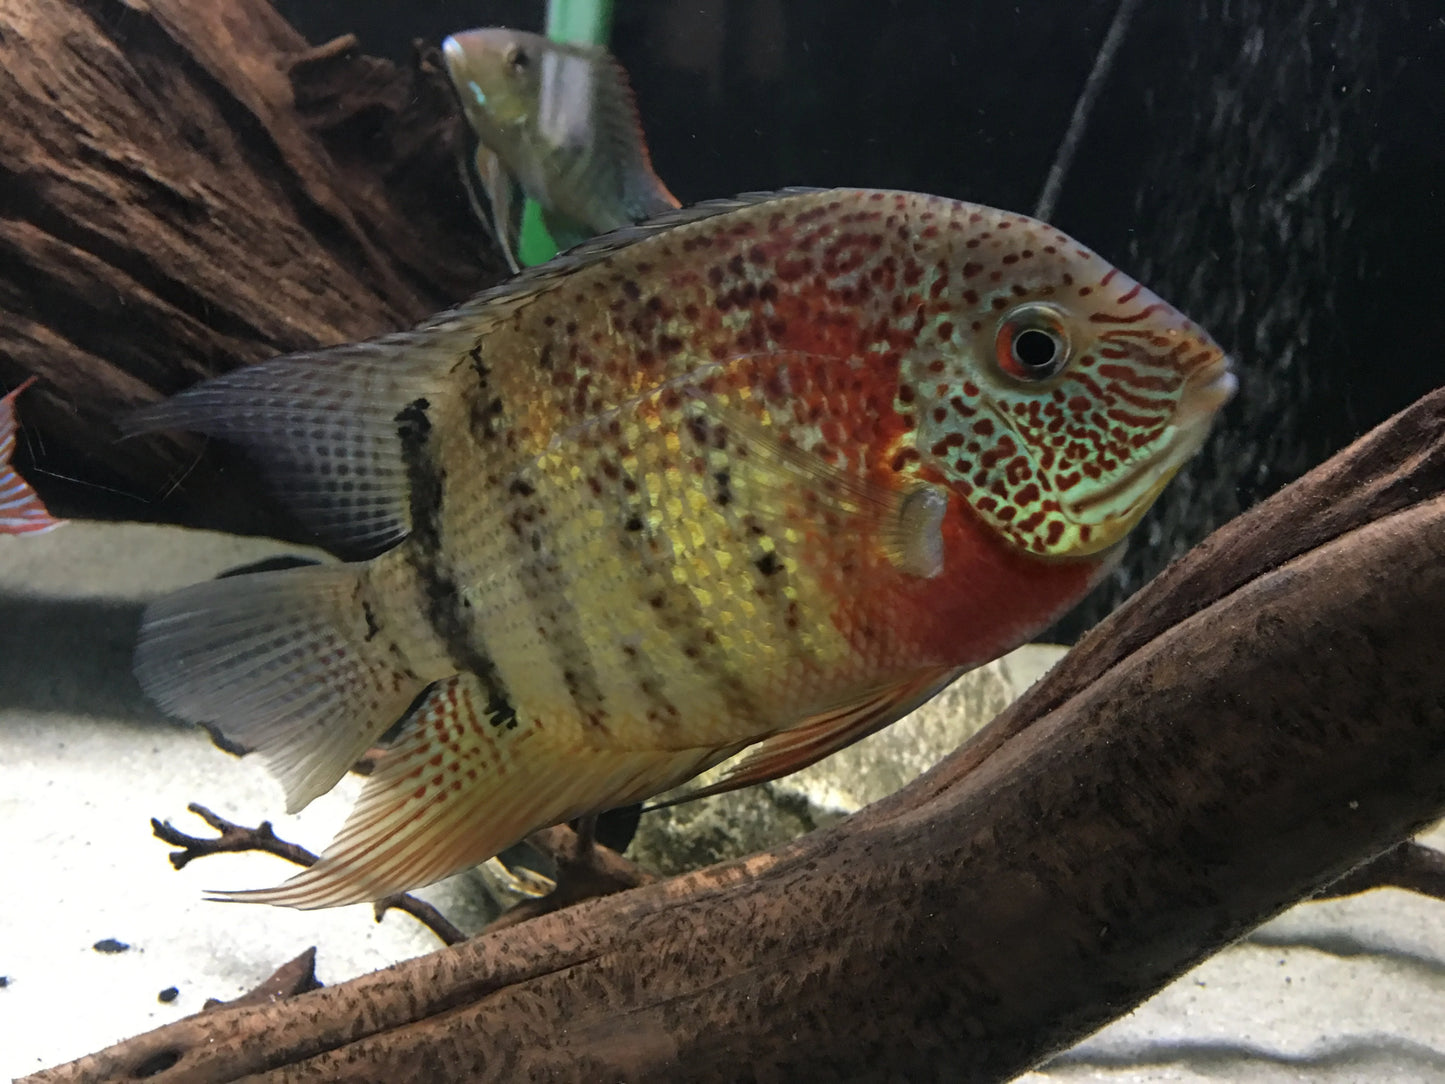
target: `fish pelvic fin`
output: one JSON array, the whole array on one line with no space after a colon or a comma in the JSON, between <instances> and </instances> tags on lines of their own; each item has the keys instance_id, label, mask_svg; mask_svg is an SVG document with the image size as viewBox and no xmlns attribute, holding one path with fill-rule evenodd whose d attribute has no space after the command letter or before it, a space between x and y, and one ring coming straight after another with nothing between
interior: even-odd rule
<instances>
[{"instance_id":1,"label":"fish pelvic fin","mask_svg":"<svg viewBox=\"0 0 1445 1084\"><path fill-rule=\"evenodd\" d=\"M165 711L206 727L223 747L256 753L285 788L288 813L297 811L330 788L430 684L411 670L406 655L369 600L365 565L320 565L242 575L203 583L163 597L146 607L133 667L143 690Z\"/></svg>"},{"instance_id":2,"label":"fish pelvic fin","mask_svg":"<svg viewBox=\"0 0 1445 1084\"><path fill-rule=\"evenodd\" d=\"M756 745L716 783L649 806L645 811L660 809L762 783L796 772L887 726L920 706L964 672L958 668L929 669L808 719L796 727L776 733Z\"/></svg>"},{"instance_id":3,"label":"fish pelvic fin","mask_svg":"<svg viewBox=\"0 0 1445 1084\"><path fill-rule=\"evenodd\" d=\"M495 151L478 141L470 153L465 149L468 139L464 136L458 138L458 167L463 186L475 216L492 236L512 272L522 270L516 253L524 198L519 182L507 171L505 164Z\"/></svg>"},{"instance_id":4,"label":"fish pelvic fin","mask_svg":"<svg viewBox=\"0 0 1445 1084\"><path fill-rule=\"evenodd\" d=\"M16 445L18 424L15 407L15 399L37 379L31 376L0 399L0 534L22 534L39 533L53 529L63 522L50 516L43 504L30 486L11 465L11 459Z\"/></svg>"},{"instance_id":5,"label":"fish pelvic fin","mask_svg":"<svg viewBox=\"0 0 1445 1084\"><path fill-rule=\"evenodd\" d=\"M403 442L404 414L410 404L447 394L447 375L475 346L477 334L458 327L436 328L425 325L415 331L386 336L369 342L274 358L201 383L169 399L137 410L120 423L125 436L181 428L239 444L262 468L276 494L325 547L345 557L370 557L398 542L410 530L409 491Z\"/></svg>"},{"instance_id":6,"label":"fish pelvic fin","mask_svg":"<svg viewBox=\"0 0 1445 1084\"><path fill-rule=\"evenodd\" d=\"M340 833L312 867L275 888L214 893L212 898L313 909L370 901L425 885L487 860L532 831L588 813L628 803L684 780L713 758L708 750L638 751L583 747L572 727L548 725L488 710L488 693L477 677L463 673L436 683L410 715L402 736L380 761Z\"/></svg>"}]
</instances>

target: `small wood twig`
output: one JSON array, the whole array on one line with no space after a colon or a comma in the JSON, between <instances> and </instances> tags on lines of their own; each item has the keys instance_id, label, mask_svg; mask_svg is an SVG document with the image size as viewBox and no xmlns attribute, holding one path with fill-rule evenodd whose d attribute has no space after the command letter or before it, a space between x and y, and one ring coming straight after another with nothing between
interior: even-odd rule
<instances>
[{"instance_id":1,"label":"small wood twig","mask_svg":"<svg viewBox=\"0 0 1445 1084\"><path fill-rule=\"evenodd\" d=\"M1375 889L1391 887L1410 891L1439 900L1445 900L1445 852L1411 841L1405 841L1380 854L1354 869L1324 889L1314 900L1336 899Z\"/></svg>"},{"instance_id":2,"label":"small wood twig","mask_svg":"<svg viewBox=\"0 0 1445 1084\"><path fill-rule=\"evenodd\" d=\"M182 849L171 852L169 858L174 868L180 870L196 858L219 853L259 852L271 854L301 866L311 866L319 859L314 853L298 845L278 838L270 822L264 821L254 828L236 825L199 804L191 803L187 808L220 834L214 838L196 837L181 832L168 822L153 818L151 822L155 837ZM429 903L410 894L398 893L376 901L373 909L379 923L388 910L398 910L408 914L428 928L447 946L466 940L466 935Z\"/></svg>"},{"instance_id":3,"label":"small wood twig","mask_svg":"<svg viewBox=\"0 0 1445 1084\"><path fill-rule=\"evenodd\" d=\"M190 836L176 829L170 822L151 818L153 833L158 839L183 849L170 852L169 859L175 870L181 870L194 859L220 853L262 852L271 854L301 866L310 866L318 860L316 855L303 847L280 839L275 834L270 821L264 821L255 828L247 828L228 821L198 803L190 803L187 808L220 834L213 838Z\"/></svg>"}]
</instances>

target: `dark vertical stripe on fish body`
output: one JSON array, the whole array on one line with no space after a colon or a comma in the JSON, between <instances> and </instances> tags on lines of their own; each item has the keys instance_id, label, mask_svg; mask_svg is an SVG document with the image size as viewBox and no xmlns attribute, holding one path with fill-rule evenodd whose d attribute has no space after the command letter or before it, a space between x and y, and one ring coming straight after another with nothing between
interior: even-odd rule
<instances>
[{"instance_id":1,"label":"dark vertical stripe on fish body","mask_svg":"<svg viewBox=\"0 0 1445 1084\"><path fill-rule=\"evenodd\" d=\"M651 608L659 628L669 635L698 678L706 682L736 720L761 719L765 714L750 694L746 678L719 647L713 627L715 615L707 612L689 587L674 580L669 565L654 559L657 543L645 526L640 506L636 514L629 508L623 527L623 546L634 555L641 571L639 589ZM681 427L680 438L690 437L697 447L692 452L706 463L709 432L705 420L694 417ZM676 715L676 710L658 687L638 682L644 694ZM719 507L731 507L731 481L721 490L729 494ZM629 529L635 520L638 530Z\"/></svg>"},{"instance_id":2,"label":"dark vertical stripe on fish body","mask_svg":"<svg viewBox=\"0 0 1445 1084\"><path fill-rule=\"evenodd\" d=\"M787 597L784 589L788 580L784 563L776 551L776 542L752 513L739 511L738 525L745 533L750 555L750 562L760 575L754 594L772 609L776 616L776 625L798 650L800 658L806 654L802 649L802 626L797 602ZM688 419L686 431L698 445L702 456L710 449L729 454L729 462L735 461L736 451L730 452L730 445L736 445L738 438L731 436L725 425L715 423L704 415L695 415ZM731 467L713 473L713 503L722 508L732 508L734 502L732 471Z\"/></svg>"},{"instance_id":3,"label":"dark vertical stripe on fish body","mask_svg":"<svg viewBox=\"0 0 1445 1084\"><path fill-rule=\"evenodd\" d=\"M541 521L545 513L536 485L518 475L507 488L512 503L506 520L517 543L514 551L520 587L545 630L544 642L562 677L563 685L583 719L592 727L605 728L607 712L591 646L583 635L581 619L572 601L565 572L549 548L543 544Z\"/></svg>"},{"instance_id":4,"label":"dark vertical stripe on fish body","mask_svg":"<svg viewBox=\"0 0 1445 1084\"><path fill-rule=\"evenodd\" d=\"M538 497L538 485L519 472L507 486L505 497L507 504L506 521L515 542L507 556L516 572L518 584L545 630L543 640L580 717L593 727L606 727L607 711L591 647L583 635L581 620L570 597L564 571L543 543L545 509ZM471 437L483 458L497 456L496 444L505 431L504 402L491 384L490 371L479 345L470 354L476 383L471 409Z\"/></svg>"},{"instance_id":5,"label":"dark vertical stripe on fish body","mask_svg":"<svg viewBox=\"0 0 1445 1084\"><path fill-rule=\"evenodd\" d=\"M441 640L456 670L475 673L488 694L487 710L492 725L512 729L518 725L516 709L493 660L475 645L478 637L468 612L470 607L443 552L441 519L445 473L430 453L431 422L427 412L431 406L426 398L418 398L399 411L395 419L409 486L412 529L405 552L424 596L428 622Z\"/></svg>"}]
</instances>

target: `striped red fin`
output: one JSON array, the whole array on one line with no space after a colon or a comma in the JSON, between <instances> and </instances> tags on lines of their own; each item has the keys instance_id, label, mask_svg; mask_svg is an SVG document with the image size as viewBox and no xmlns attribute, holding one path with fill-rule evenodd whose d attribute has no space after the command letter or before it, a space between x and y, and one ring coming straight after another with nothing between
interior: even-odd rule
<instances>
[{"instance_id":1,"label":"striped red fin","mask_svg":"<svg viewBox=\"0 0 1445 1084\"><path fill-rule=\"evenodd\" d=\"M813 716L796 727L775 734L758 744L718 782L648 807L659 809L769 781L802 769L898 720L922 704L959 676L964 671L956 669L931 669L833 710Z\"/></svg>"},{"instance_id":2,"label":"striped red fin","mask_svg":"<svg viewBox=\"0 0 1445 1084\"><path fill-rule=\"evenodd\" d=\"M382 759L339 834L315 865L283 884L269 889L213 893L214 899L265 903L310 909L370 901L425 885L483 862L534 830L640 799L679 783L716 758L712 750L617 751L582 747L566 725L547 726L509 714L505 719L490 711L487 691L478 677L464 673L437 683L410 716L404 736Z\"/></svg>"},{"instance_id":3,"label":"striped red fin","mask_svg":"<svg viewBox=\"0 0 1445 1084\"><path fill-rule=\"evenodd\" d=\"M30 377L0 400L0 534L18 534L39 533L53 529L63 522L50 516L38 496L10 464L16 443L18 425L14 400L37 379Z\"/></svg>"}]
</instances>

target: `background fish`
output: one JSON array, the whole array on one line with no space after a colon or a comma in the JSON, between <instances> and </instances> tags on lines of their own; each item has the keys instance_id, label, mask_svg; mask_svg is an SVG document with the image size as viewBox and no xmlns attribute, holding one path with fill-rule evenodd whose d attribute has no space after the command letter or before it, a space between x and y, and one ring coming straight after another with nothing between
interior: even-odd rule
<instances>
[{"instance_id":1,"label":"background fish","mask_svg":"<svg viewBox=\"0 0 1445 1084\"><path fill-rule=\"evenodd\" d=\"M23 534L44 532L59 526L62 522L51 517L38 497L11 464L17 437L18 422L16 416L15 399L36 380L32 376L0 399L0 534Z\"/></svg>"},{"instance_id":2,"label":"background fish","mask_svg":"<svg viewBox=\"0 0 1445 1084\"><path fill-rule=\"evenodd\" d=\"M792 191L699 206L595 241L400 335L259 364L208 382L140 413L131 431L186 427L245 444L323 543L370 561L242 576L192 587L149 606L136 655L137 677L160 705L264 756L295 810L331 787L360 753L405 713L409 720L322 861L281 887L226 896L309 908L373 899L476 864L536 828L660 793L751 745L726 785L744 785L794 770L897 719L964 671L1024 642L1082 596L1118 554L1120 542L1199 442L1235 384L1218 346L1171 307L1054 228L1025 217L939 198L891 191Z\"/></svg>"},{"instance_id":3,"label":"background fish","mask_svg":"<svg viewBox=\"0 0 1445 1084\"><path fill-rule=\"evenodd\" d=\"M446 68L478 144L474 156L476 177L485 191L481 199L473 188L471 170L462 169L477 216L492 222L499 244L515 271L518 267L516 251L523 192L537 202L553 238L561 248L679 206L653 169L625 71L603 46L558 43L536 34L501 28L469 30L444 39L442 50Z\"/></svg>"}]
</instances>

